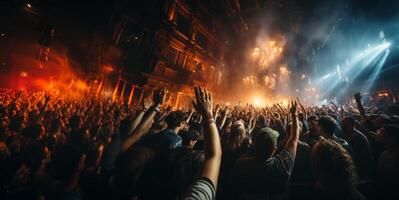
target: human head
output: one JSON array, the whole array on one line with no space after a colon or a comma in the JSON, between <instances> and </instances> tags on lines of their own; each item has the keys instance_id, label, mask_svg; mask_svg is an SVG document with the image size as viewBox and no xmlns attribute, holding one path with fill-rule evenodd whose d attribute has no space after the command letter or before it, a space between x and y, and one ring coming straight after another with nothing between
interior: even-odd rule
<instances>
[{"instance_id":1,"label":"human head","mask_svg":"<svg viewBox=\"0 0 399 200\"><path fill-rule=\"evenodd\" d=\"M344 117L341 121L341 125L342 129L345 134L349 134L353 132L354 131L356 122L355 122L354 118L350 117Z\"/></svg>"},{"instance_id":2,"label":"human head","mask_svg":"<svg viewBox=\"0 0 399 200\"><path fill-rule=\"evenodd\" d=\"M24 130L24 135L27 137L31 138L32 140L36 140L40 139L44 136L45 132L44 126L40 123L35 123L25 129Z\"/></svg>"},{"instance_id":3,"label":"human head","mask_svg":"<svg viewBox=\"0 0 399 200\"><path fill-rule=\"evenodd\" d=\"M118 158L116 159L115 164L114 182L117 189L121 197L125 199L129 199L133 197L137 196L137 190L138 182L140 178L142 170L144 169L150 160L152 160L155 154L153 150L147 147L141 146L137 146L119 154Z\"/></svg>"},{"instance_id":4,"label":"human head","mask_svg":"<svg viewBox=\"0 0 399 200\"><path fill-rule=\"evenodd\" d=\"M264 127L268 127L269 125L269 120L265 117L267 116L261 115L260 115L257 120L256 126L257 124L257 126L262 128Z\"/></svg>"},{"instance_id":5,"label":"human head","mask_svg":"<svg viewBox=\"0 0 399 200\"><path fill-rule=\"evenodd\" d=\"M64 128L64 125L62 120L58 118L59 119L56 119L52 120L52 121L50 125L50 130L52 134L59 133L61 133Z\"/></svg>"},{"instance_id":6,"label":"human head","mask_svg":"<svg viewBox=\"0 0 399 200\"><path fill-rule=\"evenodd\" d=\"M167 125L168 129L180 129L184 126L188 116L187 115L185 112L179 110L177 111L171 112L165 119L165 121Z\"/></svg>"},{"instance_id":7,"label":"human head","mask_svg":"<svg viewBox=\"0 0 399 200\"><path fill-rule=\"evenodd\" d=\"M398 148L399 146L399 127L398 125L390 124L385 124L381 129L381 136L382 142L387 150L392 151L394 151L399 150Z\"/></svg>"},{"instance_id":8,"label":"human head","mask_svg":"<svg viewBox=\"0 0 399 200\"><path fill-rule=\"evenodd\" d=\"M87 148L90 144L90 136L88 130L86 129L81 128L81 129L71 132L68 136L68 142L71 144L85 148Z\"/></svg>"},{"instance_id":9,"label":"human head","mask_svg":"<svg viewBox=\"0 0 399 200\"><path fill-rule=\"evenodd\" d=\"M80 129L82 124L81 119L81 117L77 115L73 115L70 119L69 121L69 125L73 131Z\"/></svg>"},{"instance_id":10,"label":"human head","mask_svg":"<svg viewBox=\"0 0 399 200\"><path fill-rule=\"evenodd\" d=\"M301 122L305 120L305 117L303 113L301 111L299 114L298 112L298 118L300 122L301 120Z\"/></svg>"},{"instance_id":11,"label":"human head","mask_svg":"<svg viewBox=\"0 0 399 200\"><path fill-rule=\"evenodd\" d=\"M167 127L167 125L165 121L163 120L159 121L158 120L155 124L154 122L153 129L155 134L158 133L159 133L166 129Z\"/></svg>"},{"instance_id":12,"label":"human head","mask_svg":"<svg viewBox=\"0 0 399 200\"><path fill-rule=\"evenodd\" d=\"M317 133L317 131L318 117L316 115L312 115L307 118L309 119L307 119L310 132L315 133Z\"/></svg>"},{"instance_id":13,"label":"human head","mask_svg":"<svg viewBox=\"0 0 399 200\"><path fill-rule=\"evenodd\" d=\"M182 131L179 133L182 138L182 143L184 147L191 149L194 147L200 136L198 131L194 130L189 130L187 131Z\"/></svg>"},{"instance_id":14,"label":"human head","mask_svg":"<svg viewBox=\"0 0 399 200\"><path fill-rule=\"evenodd\" d=\"M56 179L65 182L69 181L74 175L79 175L82 170L84 169L85 157L85 156L80 148L76 146L72 145L65 145L61 147L56 151L52 160L53 161L55 171Z\"/></svg>"},{"instance_id":15,"label":"human head","mask_svg":"<svg viewBox=\"0 0 399 200\"><path fill-rule=\"evenodd\" d=\"M255 154L257 158L262 159L266 159L272 156L276 150L277 148L277 140L279 136L278 132L272 129L267 127L268 128L263 128L257 132L255 136L254 141Z\"/></svg>"},{"instance_id":16,"label":"human head","mask_svg":"<svg viewBox=\"0 0 399 200\"><path fill-rule=\"evenodd\" d=\"M243 144L245 137L245 127L242 121L240 120L238 120L233 123L229 134L227 140L223 146L223 150L226 151L233 151L238 148Z\"/></svg>"},{"instance_id":17,"label":"human head","mask_svg":"<svg viewBox=\"0 0 399 200\"><path fill-rule=\"evenodd\" d=\"M40 143L36 142L31 144L24 150L24 161L28 168L34 173L41 167L43 162L42 162L46 157L48 152L47 151L45 146Z\"/></svg>"},{"instance_id":18,"label":"human head","mask_svg":"<svg viewBox=\"0 0 399 200\"><path fill-rule=\"evenodd\" d=\"M382 128L384 124L393 124L393 121L387 116L388 115L382 114L378 116L373 120L372 121L373 124L376 129L381 128Z\"/></svg>"},{"instance_id":19,"label":"human head","mask_svg":"<svg viewBox=\"0 0 399 200\"><path fill-rule=\"evenodd\" d=\"M24 127L25 120L25 116L23 115L19 115L13 118L11 118L9 126L11 131L16 132L21 132Z\"/></svg>"},{"instance_id":20,"label":"human head","mask_svg":"<svg viewBox=\"0 0 399 200\"><path fill-rule=\"evenodd\" d=\"M341 145L334 141L329 139L320 139L314 146L312 150L312 169L318 184L324 191L328 192L332 195L349 195L355 190L356 184L357 175L353 161L350 155Z\"/></svg>"},{"instance_id":21,"label":"human head","mask_svg":"<svg viewBox=\"0 0 399 200\"><path fill-rule=\"evenodd\" d=\"M37 110L33 110L29 112L28 115L29 121L30 123L34 123L38 121L39 119L39 111Z\"/></svg>"},{"instance_id":22,"label":"human head","mask_svg":"<svg viewBox=\"0 0 399 200\"><path fill-rule=\"evenodd\" d=\"M318 126L317 124L318 130L318 134L324 137L329 138L333 137L334 136L334 132L337 126L335 121L332 117L328 116L321 116L318 121Z\"/></svg>"}]
</instances>

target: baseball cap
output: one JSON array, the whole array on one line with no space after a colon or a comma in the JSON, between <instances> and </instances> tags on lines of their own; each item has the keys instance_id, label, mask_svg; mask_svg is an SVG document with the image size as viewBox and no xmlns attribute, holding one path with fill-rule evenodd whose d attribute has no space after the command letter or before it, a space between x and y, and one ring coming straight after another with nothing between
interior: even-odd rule
<instances>
[{"instance_id":1,"label":"baseball cap","mask_svg":"<svg viewBox=\"0 0 399 200\"><path fill-rule=\"evenodd\" d=\"M277 143L279 135L278 131L275 130L271 128L267 127L265 128L260 129L257 133L258 136L258 134L262 134L266 136L267 136L267 138L271 140L274 145L277 146Z\"/></svg>"}]
</instances>

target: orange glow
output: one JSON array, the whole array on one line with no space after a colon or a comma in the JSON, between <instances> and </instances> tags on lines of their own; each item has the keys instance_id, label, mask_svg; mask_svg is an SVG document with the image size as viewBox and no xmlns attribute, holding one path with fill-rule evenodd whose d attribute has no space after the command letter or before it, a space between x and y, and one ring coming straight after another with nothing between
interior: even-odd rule
<instances>
[{"instance_id":1,"label":"orange glow","mask_svg":"<svg viewBox=\"0 0 399 200\"><path fill-rule=\"evenodd\" d=\"M114 90L112 94L112 100L115 101L116 99L116 97L117 95L120 82L120 80L119 78L115 86Z\"/></svg>"},{"instance_id":2,"label":"orange glow","mask_svg":"<svg viewBox=\"0 0 399 200\"><path fill-rule=\"evenodd\" d=\"M262 107L265 106L265 105L262 99L258 97L255 97L253 101L254 106L258 107Z\"/></svg>"},{"instance_id":3,"label":"orange glow","mask_svg":"<svg viewBox=\"0 0 399 200\"><path fill-rule=\"evenodd\" d=\"M383 96L389 96L388 93L379 93L378 96L382 97Z\"/></svg>"},{"instance_id":4,"label":"orange glow","mask_svg":"<svg viewBox=\"0 0 399 200\"><path fill-rule=\"evenodd\" d=\"M272 64L276 62L281 56L283 51L283 45L275 40L266 40L265 44L260 45L252 50L252 57L257 65L261 68L267 68Z\"/></svg>"},{"instance_id":5,"label":"orange glow","mask_svg":"<svg viewBox=\"0 0 399 200\"><path fill-rule=\"evenodd\" d=\"M252 75L248 76L243 78L243 83L246 85L252 85L256 83L256 77Z\"/></svg>"},{"instance_id":6,"label":"orange glow","mask_svg":"<svg viewBox=\"0 0 399 200\"><path fill-rule=\"evenodd\" d=\"M280 74L282 75L286 75L290 72L288 70L285 66L281 66L280 69Z\"/></svg>"},{"instance_id":7,"label":"orange glow","mask_svg":"<svg viewBox=\"0 0 399 200\"><path fill-rule=\"evenodd\" d=\"M27 77L28 75L28 73L24 71L21 71L20 74L21 77Z\"/></svg>"},{"instance_id":8,"label":"orange glow","mask_svg":"<svg viewBox=\"0 0 399 200\"><path fill-rule=\"evenodd\" d=\"M114 71L114 67L113 69L112 65L105 65L102 67L102 71L105 73L110 73Z\"/></svg>"}]
</instances>

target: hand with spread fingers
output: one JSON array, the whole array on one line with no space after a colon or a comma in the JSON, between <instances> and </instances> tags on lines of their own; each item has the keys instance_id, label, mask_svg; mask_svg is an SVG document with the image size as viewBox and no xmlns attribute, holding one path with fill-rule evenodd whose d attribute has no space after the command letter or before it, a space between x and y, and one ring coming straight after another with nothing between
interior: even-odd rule
<instances>
[{"instance_id":1,"label":"hand with spread fingers","mask_svg":"<svg viewBox=\"0 0 399 200\"><path fill-rule=\"evenodd\" d=\"M196 98L196 100L197 101L193 102L194 107L198 113L200 113L203 117L212 118L213 116L213 104L212 95L205 89L201 89L203 88L196 87L194 90Z\"/></svg>"},{"instance_id":2,"label":"hand with spread fingers","mask_svg":"<svg viewBox=\"0 0 399 200\"><path fill-rule=\"evenodd\" d=\"M153 104L152 100L148 98L144 100L142 104L142 109L144 110L148 110Z\"/></svg>"},{"instance_id":3,"label":"hand with spread fingers","mask_svg":"<svg viewBox=\"0 0 399 200\"><path fill-rule=\"evenodd\" d=\"M290 112L292 115L296 115L297 114L298 102L296 101L291 101L290 106Z\"/></svg>"}]
</instances>

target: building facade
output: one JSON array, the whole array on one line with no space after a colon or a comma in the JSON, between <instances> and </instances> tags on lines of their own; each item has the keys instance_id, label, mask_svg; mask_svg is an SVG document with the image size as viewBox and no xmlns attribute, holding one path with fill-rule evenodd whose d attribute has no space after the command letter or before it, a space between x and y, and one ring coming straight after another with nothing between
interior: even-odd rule
<instances>
[{"instance_id":1,"label":"building facade","mask_svg":"<svg viewBox=\"0 0 399 200\"><path fill-rule=\"evenodd\" d=\"M123 71L122 76L127 80L131 80L133 87L137 88L139 99L151 92L154 88L165 87L169 92L167 99L168 103L176 108L183 106L191 102L193 86L203 86L212 91L216 96L222 92L224 88L223 81L225 49L225 37L220 29L224 26L222 22L223 13L217 12L219 8L217 1L205 0L185 0L168 0L162 1L154 0L138 5L128 1L115 3L113 41L123 52Z\"/></svg>"}]
</instances>

